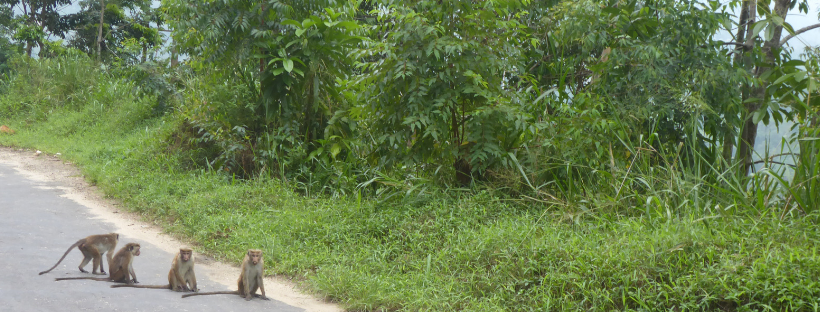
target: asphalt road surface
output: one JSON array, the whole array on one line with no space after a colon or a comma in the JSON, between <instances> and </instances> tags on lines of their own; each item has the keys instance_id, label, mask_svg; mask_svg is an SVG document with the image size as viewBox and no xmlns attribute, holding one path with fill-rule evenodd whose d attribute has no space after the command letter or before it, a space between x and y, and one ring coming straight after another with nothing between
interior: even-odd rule
<instances>
[{"instance_id":1,"label":"asphalt road surface","mask_svg":"<svg viewBox=\"0 0 820 312\"><path fill-rule=\"evenodd\" d=\"M37 274L53 266L66 249L79 239L94 234L114 232L115 228L112 224L94 219L87 208L61 196L62 192L55 183L45 183L33 181L19 174L9 165L0 164L0 311L242 311L305 311L275 300L267 301L256 299L249 301L234 295L222 295L204 296L181 299L181 293L168 290L146 289L110 288L113 283L87 280L54 282L57 277L99 276L79 272L77 268L83 256L75 247L58 267L49 273L42 275ZM117 250L130 242L141 243L141 255L135 259L134 269L141 285L167 284L167 275L173 255L147 242L120 234ZM208 280L206 275L197 271L197 280L200 291L236 290L230 287ZM89 273L93 267L90 262L85 268ZM108 270L107 260L103 257L104 267Z\"/></svg>"}]
</instances>

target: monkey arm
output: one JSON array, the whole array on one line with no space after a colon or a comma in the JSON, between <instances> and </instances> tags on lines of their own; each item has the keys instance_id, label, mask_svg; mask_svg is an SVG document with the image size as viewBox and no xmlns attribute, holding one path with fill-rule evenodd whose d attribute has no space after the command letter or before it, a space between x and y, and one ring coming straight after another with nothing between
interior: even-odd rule
<instances>
[{"instance_id":1,"label":"monkey arm","mask_svg":"<svg viewBox=\"0 0 820 312\"><path fill-rule=\"evenodd\" d=\"M260 274L257 275L257 283L260 290L261 296L261 298L265 300L270 300L266 297L263 283L263 277L260 271Z\"/></svg>"},{"instance_id":2,"label":"monkey arm","mask_svg":"<svg viewBox=\"0 0 820 312\"><path fill-rule=\"evenodd\" d=\"M188 277L187 280L191 291L196 292L198 291L196 279L193 267L187 272Z\"/></svg>"},{"instance_id":3,"label":"monkey arm","mask_svg":"<svg viewBox=\"0 0 820 312\"><path fill-rule=\"evenodd\" d=\"M133 269L133 265L131 263L128 268L128 272L126 274L126 280L128 279L128 275L130 272L130 277L133 278L129 281L132 282L135 284L139 283L137 280L137 278Z\"/></svg>"}]
</instances>

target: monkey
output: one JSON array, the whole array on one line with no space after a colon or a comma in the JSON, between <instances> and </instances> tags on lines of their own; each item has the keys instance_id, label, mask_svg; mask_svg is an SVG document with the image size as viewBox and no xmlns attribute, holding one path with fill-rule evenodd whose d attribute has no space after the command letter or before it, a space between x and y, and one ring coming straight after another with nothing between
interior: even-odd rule
<instances>
[{"instance_id":1,"label":"monkey","mask_svg":"<svg viewBox=\"0 0 820 312\"><path fill-rule=\"evenodd\" d=\"M188 294L182 295L182 298L193 296L223 294L235 294L245 298L246 302L250 300L254 297L258 297L264 300L271 300L266 297L263 282L263 277L264 261L262 255L262 251L257 249L249 249L246 254L242 263L240 275L237 282L238 286L238 291L222 291ZM256 294L257 287L261 291L261 295Z\"/></svg>"},{"instance_id":2,"label":"monkey","mask_svg":"<svg viewBox=\"0 0 820 312\"><path fill-rule=\"evenodd\" d=\"M133 263L134 257L140 255L140 245L137 243L128 243L113 256L113 261L109 263L110 276L106 278L82 277L56 278L55 281L88 279L98 281L106 281L133 284L138 283L133 267Z\"/></svg>"},{"instance_id":3,"label":"monkey","mask_svg":"<svg viewBox=\"0 0 820 312\"><path fill-rule=\"evenodd\" d=\"M127 287L157 289L169 289L175 291L185 291L198 292L194 270L194 263L195 263L191 248L180 248L180 250L175 256L172 261L172 266L168 274L168 278L169 284L165 285L131 285L125 284L111 285L111 288Z\"/></svg>"},{"instance_id":4,"label":"monkey","mask_svg":"<svg viewBox=\"0 0 820 312\"><path fill-rule=\"evenodd\" d=\"M101 258L103 253L105 253L110 267L112 260L112 253L115 249L119 238L119 234L113 232L108 234L92 235L79 240L68 248L68 249L53 267L38 274L42 275L49 272L56 268L72 249L76 246L83 254L84 258L78 268L82 273L89 273L83 268L93 259L92 270L92 274L99 275L105 275L106 273L103 267ZM99 267L100 273L96 273Z\"/></svg>"}]
</instances>

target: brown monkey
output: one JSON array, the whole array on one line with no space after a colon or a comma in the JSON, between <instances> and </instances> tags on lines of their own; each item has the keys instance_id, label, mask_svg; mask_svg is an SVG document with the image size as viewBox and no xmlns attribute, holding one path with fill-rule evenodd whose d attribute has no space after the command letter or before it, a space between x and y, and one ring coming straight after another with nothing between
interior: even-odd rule
<instances>
[{"instance_id":1,"label":"brown monkey","mask_svg":"<svg viewBox=\"0 0 820 312\"><path fill-rule=\"evenodd\" d=\"M168 289L176 291L190 291L194 292L198 291L194 271L194 260L191 248L180 248L180 250L173 259L171 268L168 275L169 284L165 285L111 285L112 288L126 287L158 289Z\"/></svg>"},{"instance_id":2,"label":"brown monkey","mask_svg":"<svg viewBox=\"0 0 820 312\"><path fill-rule=\"evenodd\" d=\"M140 245L136 243L128 243L115 254L112 261L109 266L110 276L107 278L82 277L56 278L54 281L87 279L99 281L107 281L125 283L129 284L138 283L136 276L133 269L133 263L134 257L140 255Z\"/></svg>"},{"instance_id":3,"label":"brown monkey","mask_svg":"<svg viewBox=\"0 0 820 312\"><path fill-rule=\"evenodd\" d=\"M265 300L270 300L265 296L265 292L263 284L263 269L264 261L262 255L262 251L257 249L249 249L244 258L242 263L240 276L238 280L238 291L221 291L190 294L183 295L182 298L201 295L228 294L234 294L239 295L247 300L251 300L252 297L258 297ZM256 292L257 288L261 291L261 295L257 295Z\"/></svg>"},{"instance_id":4,"label":"brown monkey","mask_svg":"<svg viewBox=\"0 0 820 312\"><path fill-rule=\"evenodd\" d=\"M106 253L109 266L111 265L112 257L112 253L115 249L118 242L119 234L115 233L111 233L107 234L93 235L79 240L68 248L68 249L53 267L38 274L41 275L49 272L56 268L72 249L72 248L77 247L83 254L84 258L78 268L82 273L89 273L84 268L88 263L89 261L93 259L92 270L93 274L101 275L105 275L106 273L102 265L102 261L101 257L103 253ZM100 273L96 273L98 268L99 268Z\"/></svg>"}]
</instances>

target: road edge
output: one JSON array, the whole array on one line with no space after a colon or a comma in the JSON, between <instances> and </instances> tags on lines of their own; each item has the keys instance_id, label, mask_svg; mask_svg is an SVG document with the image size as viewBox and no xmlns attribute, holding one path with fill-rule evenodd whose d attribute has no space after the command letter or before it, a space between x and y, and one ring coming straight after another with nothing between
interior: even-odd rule
<instances>
[{"instance_id":1,"label":"road edge","mask_svg":"<svg viewBox=\"0 0 820 312\"><path fill-rule=\"evenodd\" d=\"M57 184L56 188L64 192L61 196L74 201L85 208L97 219L111 223L117 228L117 232L127 236L137 238L151 243L172 254L176 252L180 246L190 246L190 244L165 233L161 226L143 221L139 214L121 208L123 205L117 201L104 196L102 191L87 182L79 169L73 164L62 159L57 155L48 155L29 150L0 146L0 162L10 165L20 174L33 181ZM266 276L265 281L266 295L271 298L308 311L323 312L345 311L339 305L325 301L300 291L296 283L282 277ZM194 248L197 253L197 272L203 271L211 280L234 290L239 269L235 266L214 260Z\"/></svg>"}]
</instances>

